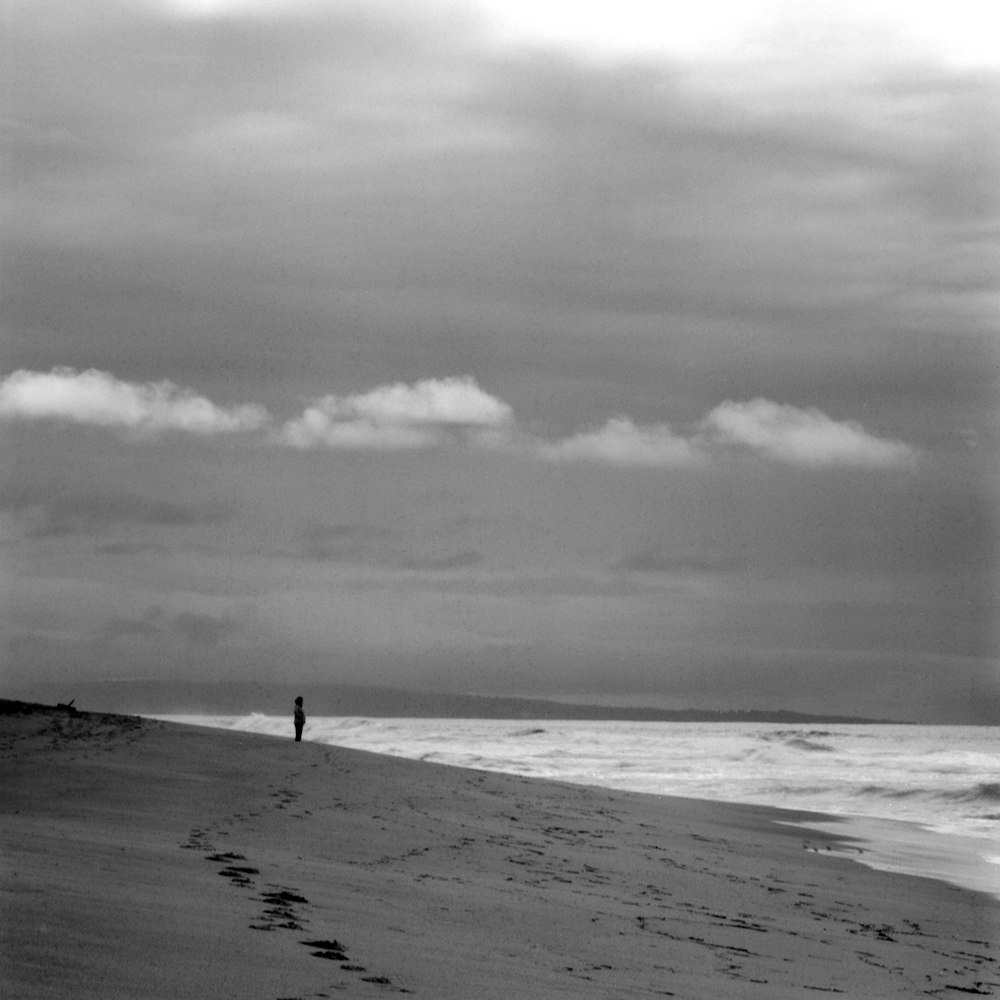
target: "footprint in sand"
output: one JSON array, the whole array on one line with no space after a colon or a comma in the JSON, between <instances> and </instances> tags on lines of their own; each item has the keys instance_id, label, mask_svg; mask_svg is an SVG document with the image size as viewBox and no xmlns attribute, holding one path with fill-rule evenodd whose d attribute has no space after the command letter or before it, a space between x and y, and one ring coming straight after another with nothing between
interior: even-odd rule
<instances>
[{"instance_id":1,"label":"footprint in sand","mask_svg":"<svg viewBox=\"0 0 1000 1000\"><path fill-rule=\"evenodd\" d=\"M304 905L309 902L306 898L287 888L277 887L275 891L270 891L262 894L260 898L270 906L262 912L263 922L249 925L251 929L269 931L279 929L302 930L302 918L295 909L296 905Z\"/></svg>"},{"instance_id":2,"label":"footprint in sand","mask_svg":"<svg viewBox=\"0 0 1000 1000\"><path fill-rule=\"evenodd\" d=\"M283 930L303 930L303 923L309 923L300 915L299 908L308 905L308 900L294 889L273 884L270 889L257 897L268 906L261 913L260 922L248 925L250 929L266 931ZM187 844L180 846L202 850L213 850L212 854L206 856L206 860L224 866L217 874L230 878L234 885L245 886L254 884L250 876L259 874L259 869L248 865L238 865L233 862L246 862L246 856L236 852L217 852L204 841L205 831L198 828L191 830ZM360 973L367 971L365 966L351 962L344 945L336 939L310 939L299 942L310 949L312 957L339 962L342 971ZM406 988L394 986L388 976L361 976L362 981L390 987L401 993L410 993Z\"/></svg>"},{"instance_id":3,"label":"footprint in sand","mask_svg":"<svg viewBox=\"0 0 1000 1000\"><path fill-rule=\"evenodd\" d=\"M335 939L333 940L326 940L304 941L299 943L316 950L311 951L311 956L329 960L342 961L347 961L347 956L343 950L344 946Z\"/></svg>"},{"instance_id":4,"label":"footprint in sand","mask_svg":"<svg viewBox=\"0 0 1000 1000\"><path fill-rule=\"evenodd\" d=\"M310 953L313 957L341 962L341 971L362 973L367 971L363 965L351 963L348 958L345 946L336 939L300 940L301 945L312 949ZM408 989L394 985L389 977L378 975L360 976L361 981L379 985L388 986L401 993L410 993Z\"/></svg>"},{"instance_id":5,"label":"footprint in sand","mask_svg":"<svg viewBox=\"0 0 1000 1000\"><path fill-rule=\"evenodd\" d=\"M208 832L199 828L193 828L189 833L187 841L179 846L183 849L202 851L216 851L215 845L208 839L209 835Z\"/></svg>"},{"instance_id":6,"label":"footprint in sand","mask_svg":"<svg viewBox=\"0 0 1000 1000\"><path fill-rule=\"evenodd\" d=\"M230 866L219 871L219 875L230 878L234 884L242 886L253 886L253 881L249 876L255 874L259 874L259 870L255 868L247 866L246 867Z\"/></svg>"}]
</instances>

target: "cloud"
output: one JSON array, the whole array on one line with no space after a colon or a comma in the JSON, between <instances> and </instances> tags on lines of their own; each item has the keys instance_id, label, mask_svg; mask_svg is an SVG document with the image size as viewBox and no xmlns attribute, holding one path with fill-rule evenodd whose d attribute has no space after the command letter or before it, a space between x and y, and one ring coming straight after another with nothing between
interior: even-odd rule
<instances>
[{"instance_id":1,"label":"cloud","mask_svg":"<svg viewBox=\"0 0 1000 1000\"><path fill-rule=\"evenodd\" d=\"M746 448L769 460L811 468L838 466L856 466L878 468L910 468L916 461L916 450L903 442L875 437L854 420L836 421L816 408L803 409L758 398L747 402L726 401L711 411L703 422L703 430L712 444Z\"/></svg>"},{"instance_id":2,"label":"cloud","mask_svg":"<svg viewBox=\"0 0 1000 1000\"><path fill-rule=\"evenodd\" d=\"M268 422L267 412L259 406L218 407L207 399L169 381L135 383L121 380L107 372L91 369L79 373L70 367L57 366L48 373L17 370L0 383L0 420L54 420L92 426L116 428L144 435L174 431L206 436L258 430Z\"/></svg>"},{"instance_id":3,"label":"cloud","mask_svg":"<svg viewBox=\"0 0 1000 1000\"><path fill-rule=\"evenodd\" d=\"M286 423L280 433L280 439L296 448L366 449L392 451L429 447L443 442L450 432L494 430L511 423L512 411L509 405L483 391L472 377L419 380L411 386L401 383L378 387L366 393L341 397L331 394L318 399L297 418Z\"/></svg>"},{"instance_id":4,"label":"cloud","mask_svg":"<svg viewBox=\"0 0 1000 1000\"><path fill-rule=\"evenodd\" d=\"M131 556L150 552L154 553L163 554L167 551L166 547L159 543L147 541L137 542L124 541L104 544L96 547L94 551L101 555L116 556Z\"/></svg>"},{"instance_id":5,"label":"cloud","mask_svg":"<svg viewBox=\"0 0 1000 1000\"><path fill-rule=\"evenodd\" d=\"M112 642L120 638L141 637L159 634L163 629L152 620L153 616L147 616L141 619L114 617L103 625L98 636L100 642Z\"/></svg>"},{"instance_id":6,"label":"cloud","mask_svg":"<svg viewBox=\"0 0 1000 1000\"><path fill-rule=\"evenodd\" d=\"M836 421L817 408L803 409L757 397L747 402L727 401L715 407L688 436L677 432L666 423L642 425L623 415L608 420L602 427L551 441L519 432L511 405L483 390L471 375L383 385L360 394L322 396L271 435L272 442L295 448L394 452L436 447L458 439L474 450L530 453L548 463L587 462L625 467L674 468L701 465L733 449L745 449L767 460L814 469L830 467L909 468L916 462L917 451L905 442L875 437L854 420ZM263 406L247 405L226 409L169 381L136 384L93 369L78 373L67 367L56 367L48 374L19 370L0 382L0 420L50 420L122 429L147 437L170 429L202 436L267 430L273 422ZM105 515L115 515L115 505L101 501Z\"/></svg>"},{"instance_id":7,"label":"cloud","mask_svg":"<svg viewBox=\"0 0 1000 1000\"><path fill-rule=\"evenodd\" d=\"M340 524L334 525L308 524L298 534L297 546L293 555L317 562L369 562L382 560L384 552L390 543L389 534L385 531L358 524Z\"/></svg>"},{"instance_id":8,"label":"cloud","mask_svg":"<svg viewBox=\"0 0 1000 1000\"><path fill-rule=\"evenodd\" d=\"M187 611L175 615L172 622L174 629L180 633L192 644L211 647L215 647L241 630L240 623L228 615L216 616Z\"/></svg>"},{"instance_id":9,"label":"cloud","mask_svg":"<svg viewBox=\"0 0 1000 1000\"><path fill-rule=\"evenodd\" d=\"M437 436L430 430L389 424L378 424L365 420L342 420L321 402L317 405L307 408L300 417L287 423L280 434L283 441L295 448L304 449L324 447L334 450L359 450L396 451L430 447L437 443Z\"/></svg>"},{"instance_id":10,"label":"cloud","mask_svg":"<svg viewBox=\"0 0 1000 1000\"><path fill-rule=\"evenodd\" d=\"M103 625L97 637L99 642L105 644L124 639L143 638L172 634L179 636L193 646L216 647L241 631L242 627L237 619L227 614L220 616L191 611L183 611L168 617L159 607L151 607L140 617L129 617L115 616Z\"/></svg>"},{"instance_id":11,"label":"cloud","mask_svg":"<svg viewBox=\"0 0 1000 1000\"><path fill-rule=\"evenodd\" d=\"M724 557L706 557L690 555L676 555L655 550L645 550L630 554L620 561L614 568L636 573L661 574L719 574L740 572L748 568L749 563L746 558Z\"/></svg>"},{"instance_id":12,"label":"cloud","mask_svg":"<svg viewBox=\"0 0 1000 1000\"><path fill-rule=\"evenodd\" d=\"M443 554L432 551L414 555L410 554L411 547L401 535L393 531L360 524L321 525L313 523L305 526L298 534L299 546L293 554L311 561L387 567L420 572L436 572L469 569L486 561L483 553L473 549L464 549Z\"/></svg>"},{"instance_id":13,"label":"cloud","mask_svg":"<svg viewBox=\"0 0 1000 1000\"><path fill-rule=\"evenodd\" d=\"M882 439L869 433L855 421L835 421L817 408L801 409L759 398L746 402L727 401L714 408L689 437L676 433L668 424L638 425L624 415L608 421L602 428L557 441L537 443L535 452L544 460L556 462L587 461L622 466L657 468L676 468L723 460L726 452L734 448L747 449L765 460L814 469L833 467L910 468L916 463L917 450L901 441Z\"/></svg>"},{"instance_id":14,"label":"cloud","mask_svg":"<svg viewBox=\"0 0 1000 1000\"><path fill-rule=\"evenodd\" d=\"M231 519L235 512L228 507L213 501L191 504L151 499L133 494L85 493L54 497L43 496L20 490L13 490L0 497L0 510L10 511L23 519L28 525L28 536L34 538L63 537L79 535L103 534L120 525L179 527L218 523Z\"/></svg>"},{"instance_id":15,"label":"cloud","mask_svg":"<svg viewBox=\"0 0 1000 1000\"><path fill-rule=\"evenodd\" d=\"M405 569L424 571L447 571L472 568L483 563L485 558L481 552L474 550L464 550L453 555L443 556L431 556L419 558L411 558L404 561L402 565Z\"/></svg>"},{"instance_id":16,"label":"cloud","mask_svg":"<svg viewBox=\"0 0 1000 1000\"><path fill-rule=\"evenodd\" d=\"M537 448L538 455L549 462L590 461L624 466L667 467L695 465L704 460L703 456L692 442L675 434L667 424L639 426L626 417L618 417L610 420L597 431L581 433L557 442L540 443Z\"/></svg>"}]
</instances>

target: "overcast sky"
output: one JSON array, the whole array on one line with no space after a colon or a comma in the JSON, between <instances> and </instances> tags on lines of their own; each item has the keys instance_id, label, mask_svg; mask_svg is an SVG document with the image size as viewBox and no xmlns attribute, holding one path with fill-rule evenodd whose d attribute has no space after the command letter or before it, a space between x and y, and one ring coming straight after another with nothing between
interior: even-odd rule
<instances>
[{"instance_id":1,"label":"overcast sky","mask_svg":"<svg viewBox=\"0 0 1000 1000\"><path fill-rule=\"evenodd\" d=\"M997 18L980 3L666 3L206 2L5 0L2 356L0 362L4 602L8 681L149 677L346 682L675 707L783 708L941 721L1000 719L997 631L1000 92Z\"/></svg>"}]
</instances>

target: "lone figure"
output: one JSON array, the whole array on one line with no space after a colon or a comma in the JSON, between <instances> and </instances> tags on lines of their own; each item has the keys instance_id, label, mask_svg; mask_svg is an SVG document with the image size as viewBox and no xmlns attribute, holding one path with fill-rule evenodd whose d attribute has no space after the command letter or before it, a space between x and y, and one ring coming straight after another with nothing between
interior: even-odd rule
<instances>
[{"instance_id":1,"label":"lone figure","mask_svg":"<svg viewBox=\"0 0 1000 1000\"><path fill-rule=\"evenodd\" d=\"M294 717L295 739L296 743L301 741L302 733L305 724L306 718L303 708L303 700L302 696L298 696L295 700Z\"/></svg>"}]
</instances>

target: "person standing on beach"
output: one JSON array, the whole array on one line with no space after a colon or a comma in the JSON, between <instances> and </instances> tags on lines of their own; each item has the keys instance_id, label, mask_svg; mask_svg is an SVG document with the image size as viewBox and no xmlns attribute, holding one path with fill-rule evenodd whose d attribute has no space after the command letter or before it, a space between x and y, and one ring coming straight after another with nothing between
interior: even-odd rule
<instances>
[{"instance_id":1,"label":"person standing on beach","mask_svg":"<svg viewBox=\"0 0 1000 1000\"><path fill-rule=\"evenodd\" d=\"M306 719L303 707L303 700L302 696L298 696L295 700L294 717L295 739L296 743L301 741L302 733Z\"/></svg>"}]
</instances>

